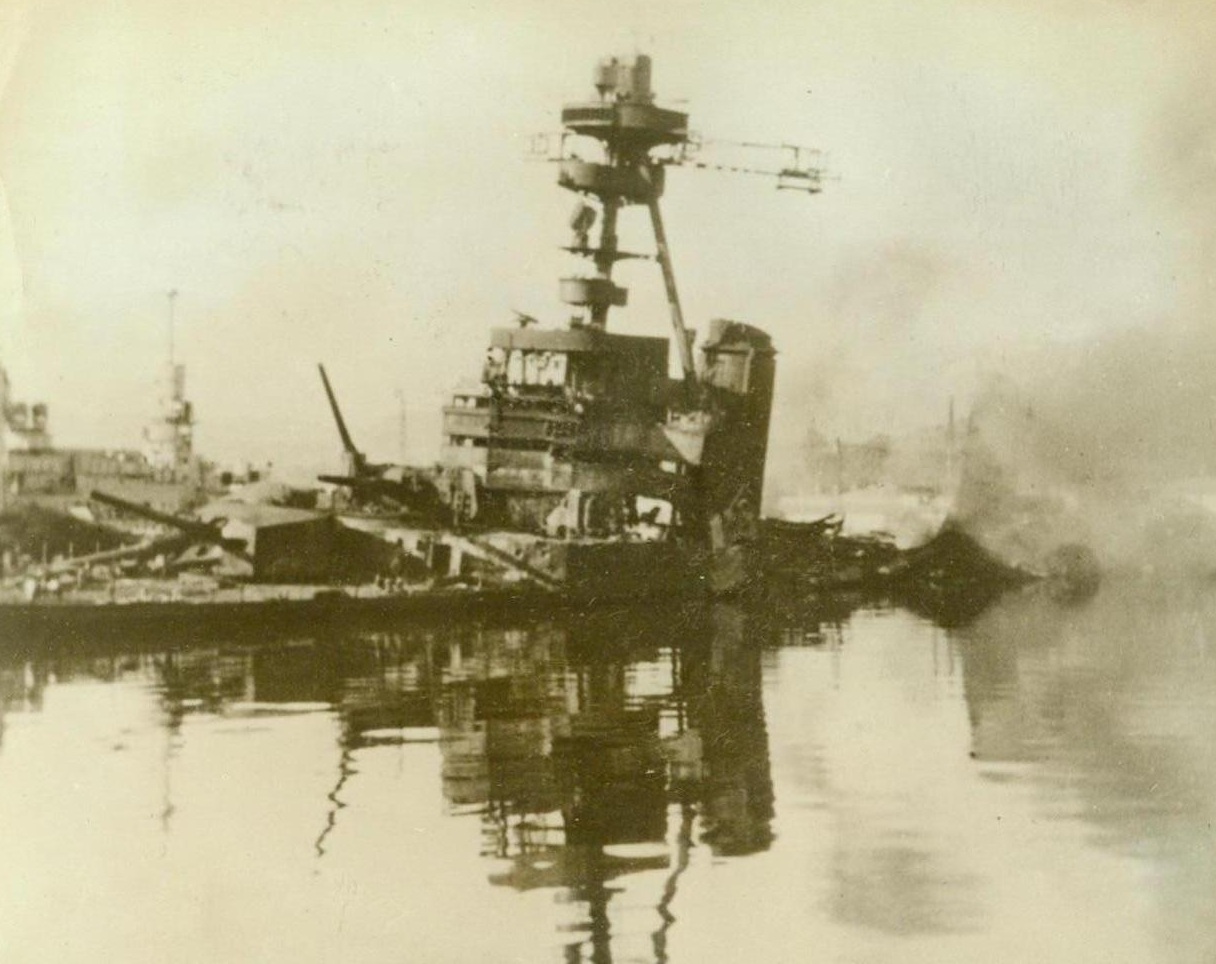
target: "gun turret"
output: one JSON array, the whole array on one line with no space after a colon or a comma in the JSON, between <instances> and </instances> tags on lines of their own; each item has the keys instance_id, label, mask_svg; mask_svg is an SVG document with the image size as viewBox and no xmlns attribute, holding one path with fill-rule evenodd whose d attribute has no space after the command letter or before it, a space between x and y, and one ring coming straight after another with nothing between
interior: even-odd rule
<instances>
[{"instance_id":1,"label":"gun turret","mask_svg":"<svg viewBox=\"0 0 1216 964\"><path fill-rule=\"evenodd\" d=\"M218 546L227 552L251 563L254 561L247 551L245 540L224 537L220 530L223 524L222 519L211 523L187 519L155 510L94 489L90 494L90 499L118 510L175 529L191 539Z\"/></svg>"},{"instance_id":2,"label":"gun turret","mask_svg":"<svg viewBox=\"0 0 1216 964\"><path fill-rule=\"evenodd\" d=\"M389 503L407 512L421 516L436 524L450 524L455 521L467 521L476 514L475 481L459 476L454 481L431 469L385 463L372 463L355 447L323 363L317 365L328 400L347 458L346 471L342 474L324 474L317 476L320 481L348 489L358 503Z\"/></svg>"}]
</instances>

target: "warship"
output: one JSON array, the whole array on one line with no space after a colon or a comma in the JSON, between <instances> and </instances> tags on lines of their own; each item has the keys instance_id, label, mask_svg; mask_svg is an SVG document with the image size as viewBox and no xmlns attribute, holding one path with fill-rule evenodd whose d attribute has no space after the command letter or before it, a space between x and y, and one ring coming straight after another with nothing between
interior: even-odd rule
<instances>
[{"instance_id":1,"label":"warship","mask_svg":"<svg viewBox=\"0 0 1216 964\"><path fill-rule=\"evenodd\" d=\"M593 603L690 593L740 593L757 572L759 523L775 372L775 348L765 331L735 320L713 319L699 348L685 323L660 205L667 168L693 162L695 146L685 113L655 105L649 57L604 60L594 70L595 97L562 108L562 134L547 159L557 164L559 185L577 196L567 250L584 268L560 281L560 298L572 311L565 324L549 328L528 317L491 331L477 387L456 392L444 409L442 460L430 468L371 464L353 445L324 368L321 374L347 455L344 473L321 478L348 494L335 512L217 503L188 517L146 495L124 498L102 478L91 501L154 527L141 543L36 565L10 579L9 604L0 608L0 628L29 633L47 625L178 620L265 618L291 610L312 617L367 609L392 613L455 605L467 608L476 599ZM614 279L614 268L625 259L653 260L663 276L670 336L629 336L608 330L610 311L625 308L629 292ZM191 412L174 369L163 445L172 458L167 484L196 466L189 448ZM624 252L618 243L618 223L633 208L648 214L655 252ZM820 174L792 147L791 164L770 172L779 187L818 192Z\"/></svg>"},{"instance_id":2,"label":"warship","mask_svg":"<svg viewBox=\"0 0 1216 964\"><path fill-rule=\"evenodd\" d=\"M56 446L51 433L49 406L44 402L29 403L16 398L6 373L0 367L0 512L17 512L31 507L54 512L84 514L90 492L98 486L115 495L171 513L193 509L219 490L220 478L213 465L198 455L194 448L195 408L186 393L186 367L170 354L157 380L158 404L156 414L144 429L141 447L121 449Z\"/></svg>"},{"instance_id":3,"label":"warship","mask_svg":"<svg viewBox=\"0 0 1216 964\"><path fill-rule=\"evenodd\" d=\"M194 452L194 407L185 394L185 367L170 360L159 379L160 401L155 418L144 429L141 448L106 448L57 445L51 433L49 407L45 402L28 403L17 398L5 371L0 367L0 579L33 564L44 564L58 557L115 549L160 534L154 524L90 500L89 494L96 488L161 512L178 513L195 509L223 491L224 474Z\"/></svg>"},{"instance_id":4,"label":"warship","mask_svg":"<svg viewBox=\"0 0 1216 964\"><path fill-rule=\"evenodd\" d=\"M350 524L379 529L408 547L439 538L459 552L492 559L526 579L582 592L621 595L664 593L703 588L715 593L739 592L756 572L758 533L775 373L775 348L767 332L736 320L714 319L699 347L685 322L661 207L667 169L697 162L687 114L655 104L649 56L604 59L594 70L595 98L563 107L561 134L542 143L542 154L558 166L558 185L576 195L566 250L583 268L559 281L559 297L572 311L566 324L553 327L521 314L515 324L492 329L477 385L454 393L444 409L441 462L432 468L372 465L354 445L324 367L321 376L346 454L345 472L320 478L346 490ZM627 307L629 291L613 277L618 262L640 259L656 261L664 281L670 336L621 335L610 330L610 313ZM789 164L769 172L779 188L818 193L821 179L804 148L789 148ZM618 225L633 209L646 213L653 236L654 254L625 251L619 244ZM669 375L669 355L676 364L678 377Z\"/></svg>"},{"instance_id":5,"label":"warship","mask_svg":"<svg viewBox=\"0 0 1216 964\"><path fill-rule=\"evenodd\" d=\"M356 448L325 367L319 373L346 455L342 472L319 476L339 496L325 509L220 499L183 516L180 504L158 507L149 497L125 498L102 478L90 502L150 527L142 541L29 565L0 586L0 637L84 639L110 630L124 634L174 625L198 632L429 616L567 607L737 595L762 598L855 589L919 596L968 572L960 588L974 599L1022 581L1022 575L983 555L959 532L907 553L882 540L849 539L832 518L799 524L760 518L776 367L776 349L765 330L736 320L712 319L700 345L685 322L661 209L667 170L687 163L703 169L685 113L655 105L648 56L601 61L594 74L595 98L562 108L563 131L544 157L557 165L559 186L577 195L567 251L583 269L559 280L559 294L572 313L563 325L547 327L528 315L491 330L476 386L454 392L442 413L442 456L435 466L377 464ZM641 336L611 332L608 317L629 301L613 270L627 258L656 261L665 286L669 335ZM170 457L165 485L192 479L191 411L175 368L160 446ZM807 149L786 147L790 163L769 173L780 188L819 192L820 171L804 161ZM645 211L654 238L654 253L623 251L617 226L632 208Z\"/></svg>"}]
</instances>

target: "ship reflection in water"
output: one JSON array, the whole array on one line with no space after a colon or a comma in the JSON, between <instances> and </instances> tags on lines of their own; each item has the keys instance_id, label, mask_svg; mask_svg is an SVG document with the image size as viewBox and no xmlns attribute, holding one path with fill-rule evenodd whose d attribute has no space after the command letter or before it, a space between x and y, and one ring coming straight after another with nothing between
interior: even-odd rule
<instances>
[{"instance_id":1,"label":"ship reflection in water","mask_svg":"<svg viewBox=\"0 0 1216 964\"><path fill-rule=\"evenodd\" d=\"M684 614L614 613L516 626L430 626L389 633L216 645L209 649L65 650L0 668L0 956L6 961L788 961L1211 961L1216 955L1216 925L1207 912L1216 897L1216 650L1216 593L1112 585L1084 606L1062 607L1034 591L1009 597L967 624L947 630L902 610L848 606L746 613L726 605Z\"/></svg>"}]
</instances>

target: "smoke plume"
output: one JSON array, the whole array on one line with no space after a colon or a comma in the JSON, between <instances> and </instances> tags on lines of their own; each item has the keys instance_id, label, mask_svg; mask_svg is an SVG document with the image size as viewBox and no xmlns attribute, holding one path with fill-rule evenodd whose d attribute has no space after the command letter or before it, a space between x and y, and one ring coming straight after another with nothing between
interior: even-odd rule
<instances>
[{"instance_id":1,"label":"smoke plume","mask_svg":"<svg viewBox=\"0 0 1216 964\"><path fill-rule=\"evenodd\" d=\"M1142 166L1159 212L1161 231L1172 236L1175 254L1171 276L1173 310L1148 323L1126 324L1101 337L1039 353L1021 374L992 379L976 399L970 427L968 471L959 501L960 516L977 534L1005 552L1030 558L1063 539L1090 542L1110 565L1211 571L1216 565L1216 320L1216 86L1210 72L1181 83L1166 101L1143 140Z\"/></svg>"}]
</instances>

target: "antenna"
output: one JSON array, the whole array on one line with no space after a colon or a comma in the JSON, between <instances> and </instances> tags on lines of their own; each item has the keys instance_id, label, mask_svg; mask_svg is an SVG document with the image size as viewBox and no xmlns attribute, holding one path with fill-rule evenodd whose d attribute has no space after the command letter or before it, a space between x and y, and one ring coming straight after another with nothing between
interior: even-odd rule
<instances>
[{"instance_id":1,"label":"antenna","mask_svg":"<svg viewBox=\"0 0 1216 964\"><path fill-rule=\"evenodd\" d=\"M402 463L406 463L407 443L407 413L404 390L397 388L395 394L398 405L398 441L399 457Z\"/></svg>"},{"instance_id":2,"label":"antenna","mask_svg":"<svg viewBox=\"0 0 1216 964\"><path fill-rule=\"evenodd\" d=\"M168 306L169 361L171 367L175 362L175 303L179 293L175 287L167 292Z\"/></svg>"}]
</instances>

